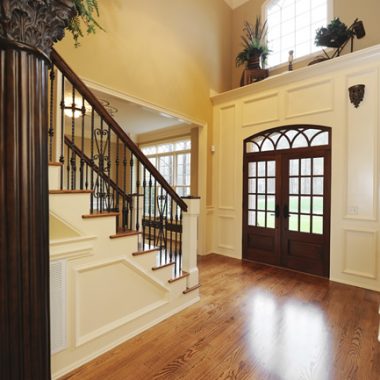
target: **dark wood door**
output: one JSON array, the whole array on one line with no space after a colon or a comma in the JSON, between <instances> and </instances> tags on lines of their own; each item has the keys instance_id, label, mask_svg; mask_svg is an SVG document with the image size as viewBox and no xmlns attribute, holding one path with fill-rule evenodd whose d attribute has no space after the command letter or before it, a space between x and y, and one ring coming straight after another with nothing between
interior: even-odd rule
<instances>
[{"instance_id":1,"label":"dark wood door","mask_svg":"<svg viewBox=\"0 0 380 380\"><path fill-rule=\"evenodd\" d=\"M271 264L322 276L329 277L330 214L330 146L289 149L279 151L246 153L244 162L243 211L243 259Z\"/></svg>"}]
</instances>

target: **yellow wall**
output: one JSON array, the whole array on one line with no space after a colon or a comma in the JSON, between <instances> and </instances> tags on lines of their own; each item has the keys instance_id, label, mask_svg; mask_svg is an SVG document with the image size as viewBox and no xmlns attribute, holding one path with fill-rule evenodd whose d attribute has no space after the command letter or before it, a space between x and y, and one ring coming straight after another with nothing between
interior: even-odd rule
<instances>
[{"instance_id":1,"label":"yellow wall","mask_svg":"<svg viewBox=\"0 0 380 380\"><path fill-rule=\"evenodd\" d=\"M89 36L82 39L80 48L74 49L70 35L57 45L57 49L74 69L78 73L83 77L105 85L111 88L145 100L162 107L201 121L211 122L212 113L209 92L211 88L219 92L229 89L231 82L230 59L230 28L232 13L229 7L222 0L162 0L158 1L144 0L99 0L101 15L100 22L106 32L97 32L96 36Z\"/></svg>"},{"instance_id":2,"label":"yellow wall","mask_svg":"<svg viewBox=\"0 0 380 380\"><path fill-rule=\"evenodd\" d=\"M355 39L354 46L355 51L371 46L375 45L380 43L380 37L378 21L378 17L380 13L380 0L364 0L360 1L354 0L333 0L333 17L338 17L349 26L357 18L363 21L366 32L366 36L360 40ZM241 74L243 67L235 68L235 58L241 49L241 42L240 37L242 33L243 22L246 20L254 22L257 15L261 15L263 0L251 0L233 11L232 31L232 87L235 88L239 86ZM306 65L312 59L309 59L295 66L295 68ZM274 74L284 70L277 70Z\"/></svg>"}]
</instances>

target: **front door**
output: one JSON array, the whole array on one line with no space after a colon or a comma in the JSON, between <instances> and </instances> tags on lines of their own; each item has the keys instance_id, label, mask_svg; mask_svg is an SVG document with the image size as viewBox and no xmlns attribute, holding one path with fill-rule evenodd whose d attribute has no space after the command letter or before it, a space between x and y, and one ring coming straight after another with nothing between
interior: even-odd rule
<instances>
[{"instance_id":1,"label":"front door","mask_svg":"<svg viewBox=\"0 0 380 380\"><path fill-rule=\"evenodd\" d=\"M329 276L330 214L330 165L331 145L330 130L324 127L308 126L295 126L270 130L251 137L245 140L244 178L243 195L243 259L280 266L327 277Z\"/></svg>"}]
</instances>

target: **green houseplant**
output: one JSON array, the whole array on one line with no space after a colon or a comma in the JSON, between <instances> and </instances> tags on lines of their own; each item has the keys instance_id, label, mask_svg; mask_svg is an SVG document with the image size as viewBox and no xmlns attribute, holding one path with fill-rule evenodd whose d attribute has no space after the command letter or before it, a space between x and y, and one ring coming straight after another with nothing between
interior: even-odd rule
<instances>
[{"instance_id":1,"label":"green houseplant","mask_svg":"<svg viewBox=\"0 0 380 380\"><path fill-rule=\"evenodd\" d=\"M266 20L262 26L258 16L254 25L247 21L244 22L244 26L243 30L245 34L241 36L242 43L243 49L236 57L236 66L238 67L244 65L249 69L260 69L260 62L264 67L266 59L269 52L266 41L267 27Z\"/></svg>"},{"instance_id":2,"label":"green houseplant","mask_svg":"<svg viewBox=\"0 0 380 380\"><path fill-rule=\"evenodd\" d=\"M338 18L334 18L327 26L328 27L323 27L319 28L316 32L315 43L316 46L321 46L333 48L338 48L342 46L352 35L352 30Z\"/></svg>"},{"instance_id":3,"label":"green houseplant","mask_svg":"<svg viewBox=\"0 0 380 380\"><path fill-rule=\"evenodd\" d=\"M98 0L73 0L74 5L76 10L76 15L70 19L67 28L72 34L74 39L75 45L77 48L79 45L79 38L84 36L82 28L84 25L87 34L94 34L97 28L98 29L104 30L100 25L95 18L99 16Z\"/></svg>"}]
</instances>

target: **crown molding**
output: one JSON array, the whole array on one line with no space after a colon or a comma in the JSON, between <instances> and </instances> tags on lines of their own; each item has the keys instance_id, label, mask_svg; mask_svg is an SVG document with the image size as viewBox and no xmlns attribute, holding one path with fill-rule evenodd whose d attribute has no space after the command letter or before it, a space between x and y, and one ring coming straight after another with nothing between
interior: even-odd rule
<instances>
[{"instance_id":1,"label":"crown molding","mask_svg":"<svg viewBox=\"0 0 380 380\"><path fill-rule=\"evenodd\" d=\"M235 9L247 2L250 0L224 0L230 7L231 9Z\"/></svg>"}]
</instances>

